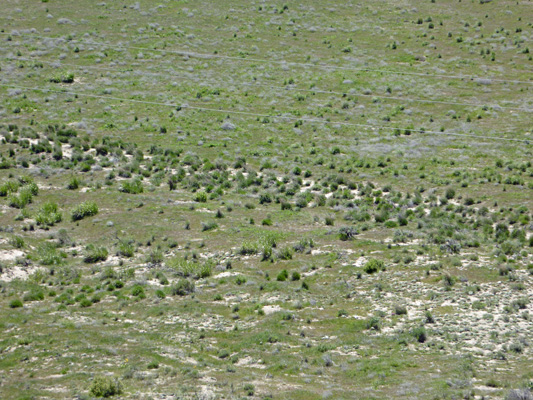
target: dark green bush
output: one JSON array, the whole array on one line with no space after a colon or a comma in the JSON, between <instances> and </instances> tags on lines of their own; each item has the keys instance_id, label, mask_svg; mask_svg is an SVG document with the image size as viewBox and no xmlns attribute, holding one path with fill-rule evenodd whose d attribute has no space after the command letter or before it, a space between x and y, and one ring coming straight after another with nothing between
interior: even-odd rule
<instances>
[{"instance_id":1,"label":"dark green bush","mask_svg":"<svg viewBox=\"0 0 533 400\"><path fill-rule=\"evenodd\" d=\"M23 304L21 300L19 299L14 299L10 301L9 306L11 308L16 308L23 307Z\"/></svg>"},{"instance_id":2,"label":"dark green bush","mask_svg":"<svg viewBox=\"0 0 533 400\"><path fill-rule=\"evenodd\" d=\"M289 276L289 275L288 271L284 269L277 275L277 281L286 281Z\"/></svg>"},{"instance_id":3,"label":"dark green bush","mask_svg":"<svg viewBox=\"0 0 533 400\"><path fill-rule=\"evenodd\" d=\"M384 270L385 268L384 262L380 260L374 259L369 259L371 260L367 261L364 267L364 271L369 274L372 274L379 271L380 270Z\"/></svg>"},{"instance_id":4,"label":"dark green bush","mask_svg":"<svg viewBox=\"0 0 533 400\"><path fill-rule=\"evenodd\" d=\"M427 334L425 328L423 327L416 327L418 328L414 328L411 332L411 334L419 343L423 343L425 342L427 338Z\"/></svg>"}]
</instances>

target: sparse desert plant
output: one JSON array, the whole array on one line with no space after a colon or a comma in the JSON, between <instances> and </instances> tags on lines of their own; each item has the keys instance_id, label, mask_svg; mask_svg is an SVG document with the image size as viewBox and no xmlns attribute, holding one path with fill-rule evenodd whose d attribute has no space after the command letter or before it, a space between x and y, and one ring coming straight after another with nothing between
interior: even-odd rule
<instances>
[{"instance_id":1,"label":"sparse desert plant","mask_svg":"<svg viewBox=\"0 0 533 400\"><path fill-rule=\"evenodd\" d=\"M365 325L366 329L371 330L381 331L381 321L379 318L379 317L374 316L367 320Z\"/></svg>"},{"instance_id":2,"label":"sparse desert plant","mask_svg":"<svg viewBox=\"0 0 533 400\"><path fill-rule=\"evenodd\" d=\"M18 194L12 193L8 196L8 202L9 206L14 208L23 209L27 205L31 203L35 194L33 194L37 191L32 188L37 186L33 183L22 187L18 192Z\"/></svg>"},{"instance_id":3,"label":"sparse desert plant","mask_svg":"<svg viewBox=\"0 0 533 400\"><path fill-rule=\"evenodd\" d=\"M40 301L44 300L44 293L39 289L35 290L32 290L24 294L23 299L23 301L27 302Z\"/></svg>"},{"instance_id":4,"label":"sparse desert plant","mask_svg":"<svg viewBox=\"0 0 533 400\"><path fill-rule=\"evenodd\" d=\"M105 398L121 394L122 390L121 383L117 379L113 379L109 377L103 376L96 376L91 383L89 387L89 392L92 396Z\"/></svg>"},{"instance_id":5,"label":"sparse desert plant","mask_svg":"<svg viewBox=\"0 0 533 400\"><path fill-rule=\"evenodd\" d=\"M55 245L51 243L46 242L38 246L36 252L36 256L39 261L42 265L57 265L62 264L64 260L67 256L67 254L61 251L58 251Z\"/></svg>"},{"instance_id":6,"label":"sparse desert plant","mask_svg":"<svg viewBox=\"0 0 533 400\"><path fill-rule=\"evenodd\" d=\"M24 239L22 237L18 236L13 236L10 240L10 244L15 248L20 249L24 247L25 245Z\"/></svg>"},{"instance_id":7,"label":"sparse desert plant","mask_svg":"<svg viewBox=\"0 0 533 400\"><path fill-rule=\"evenodd\" d=\"M73 221L81 220L87 217L96 215L99 211L98 207L96 203L91 201L87 201L80 204L73 209L71 213L71 217Z\"/></svg>"},{"instance_id":8,"label":"sparse desert plant","mask_svg":"<svg viewBox=\"0 0 533 400\"><path fill-rule=\"evenodd\" d=\"M19 299L14 299L10 301L9 306L11 308L18 308L23 307L23 304L21 300Z\"/></svg>"},{"instance_id":9,"label":"sparse desert plant","mask_svg":"<svg viewBox=\"0 0 533 400\"><path fill-rule=\"evenodd\" d=\"M193 293L195 289L195 283L187 279L180 279L176 284L171 287L171 294L173 295L184 296Z\"/></svg>"},{"instance_id":10,"label":"sparse desert plant","mask_svg":"<svg viewBox=\"0 0 533 400\"><path fill-rule=\"evenodd\" d=\"M406 306L400 304L396 304L394 307L394 313L397 315L407 315L407 310Z\"/></svg>"},{"instance_id":11,"label":"sparse desert plant","mask_svg":"<svg viewBox=\"0 0 533 400\"><path fill-rule=\"evenodd\" d=\"M131 292L132 296L139 297L137 298L144 299L146 296L143 286L137 284L132 287Z\"/></svg>"},{"instance_id":12,"label":"sparse desert plant","mask_svg":"<svg viewBox=\"0 0 533 400\"><path fill-rule=\"evenodd\" d=\"M505 398L505 400L533 400L533 395L529 389L528 388L525 388L521 389L514 389L510 390L510 391Z\"/></svg>"},{"instance_id":13,"label":"sparse desert plant","mask_svg":"<svg viewBox=\"0 0 533 400\"><path fill-rule=\"evenodd\" d=\"M414 328L411 332L411 334L419 343L423 343L425 342L427 338L427 334L425 328L422 326Z\"/></svg>"},{"instance_id":14,"label":"sparse desert plant","mask_svg":"<svg viewBox=\"0 0 533 400\"><path fill-rule=\"evenodd\" d=\"M293 255L293 249L287 246L279 250L278 254L277 255L279 259L284 260L288 260L292 259Z\"/></svg>"},{"instance_id":15,"label":"sparse desert plant","mask_svg":"<svg viewBox=\"0 0 533 400\"><path fill-rule=\"evenodd\" d=\"M383 270L385 269L385 265L383 261L375 259L371 259L366 262L364 267L364 271L369 274L372 274L379 271L379 270Z\"/></svg>"},{"instance_id":16,"label":"sparse desert plant","mask_svg":"<svg viewBox=\"0 0 533 400\"><path fill-rule=\"evenodd\" d=\"M71 190L75 190L79 188L81 184L81 180L78 177L74 176L72 177L71 177L67 185L67 189Z\"/></svg>"},{"instance_id":17,"label":"sparse desert plant","mask_svg":"<svg viewBox=\"0 0 533 400\"><path fill-rule=\"evenodd\" d=\"M445 288L449 289L450 288L455 285L456 281L457 283L457 278L447 273L442 276L442 280Z\"/></svg>"},{"instance_id":18,"label":"sparse desert plant","mask_svg":"<svg viewBox=\"0 0 533 400\"><path fill-rule=\"evenodd\" d=\"M38 225L46 227L53 226L57 223L62 222L62 216L61 212L59 212L57 204L52 202L45 202L41 207L35 216L35 220Z\"/></svg>"},{"instance_id":19,"label":"sparse desert plant","mask_svg":"<svg viewBox=\"0 0 533 400\"><path fill-rule=\"evenodd\" d=\"M153 265L157 265L162 263L164 258L163 256L163 252L159 249L155 248L157 249L152 249L146 258L146 262Z\"/></svg>"},{"instance_id":20,"label":"sparse desert plant","mask_svg":"<svg viewBox=\"0 0 533 400\"><path fill-rule=\"evenodd\" d=\"M359 233L356 227L343 227L339 229L339 239L343 241L353 240L358 234Z\"/></svg>"},{"instance_id":21,"label":"sparse desert plant","mask_svg":"<svg viewBox=\"0 0 533 400\"><path fill-rule=\"evenodd\" d=\"M128 181L124 181L121 186L119 190L124 193L133 194L139 194L144 192L144 188L141 181L138 179L133 179L135 180Z\"/></svg>"},{"instance_id":22,"label":"sparse desert plant","mask_svg":"<svg viewBox=\"0 0 533 400\"><path fill-rule=\"evenodd\" d=\"M207 202L207 194L204 192L199 192L195 194L194 201L198 202L203 203Z\"/></svg>"},{"instance_id":23,"label":"sparse desert plant","mask_svg":"<svg viewBox=\"0 0 533 400\"><path fill-rule=\"evenodd\" d=\"M101 246L88 245L86 249L86 254L84 258L84 262L89 263L95 263L106 260L108 256L108 251L105 247Z\"/></svg>"},{"instance_id":24,"label":"sparse desert plant","mask_svg":"<svg viewBox=\"0 0 533 400\"><path fill-rule=\"evenodd\" d=\"M18 181L14 180L10 180L5 182L0 185L0 197L4 197L7 196L12 193L16 193L18 191L20 184Z\"/></svg>"},{"instance_id":25,"label":"sparse desert plant","mask_svg":"<svg viewBox=\"0 0 533 400\"><path fill-rule=\"evenodd\" d=\"M133 257L135 253L135 249L134 242L132 241L123 239L119 241L118 246L117 255L129 258Z\"/></svg>"},{"instance_id":26,"label":"sparse desert plant","mask_svg":"<svg viewBox=\"0 0 533 400\"><path fill-rule=\"evenodd\" d=\"M52 76L49 80L50 82L55 83L73 83L74 81L74 74L70 72L62 72Z\"/></svg>"},{"instance_id":27,"label":"sparse desert plant","mask_svg":"<svg viewBox=\"0 0 533 400\"><path fill-rule=\"evenodd\" d=\"M218 225L215 221L211 221L207 222L202 222L202 232L207 231L215 229L219 226Z\"/></svg>"},{"instance_id":28,"label":"sparse desert plant","mask_svg":"<svg viewBox=\"0 0 533 400\"><path fill-rule=\"evenodd\" d=\"M286 281L289 276L289 275L288 271L284 269L277 275L277 281Z\"/></svg>"}]
</instances>

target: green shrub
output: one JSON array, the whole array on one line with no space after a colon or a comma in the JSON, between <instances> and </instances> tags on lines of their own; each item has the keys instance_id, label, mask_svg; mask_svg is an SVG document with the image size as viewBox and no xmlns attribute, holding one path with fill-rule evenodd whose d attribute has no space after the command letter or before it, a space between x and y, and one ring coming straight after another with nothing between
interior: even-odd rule
<instances>
[{"instance_id":1,"label":"green shrub","mask_svg":"<svg viewBox=\"0 0 533 400\"><path fill-rule=\"evenodd\" d=\"M213 262L209 260L202 263L185 260L177 257L168 261L168 265L175 270L180 276L187 277L192 277L195 279L205 278L211 276L212 272Z\"/></svg>"},{"instance_id":2,"label":"green shrub","mask_svg":"<svg viewBox=\"0 0 533 400\"><path fill-rule=\"evenodd\" d=\"M456 284L457 278L451 275L446 273L447 274L444 274L442 278L445 288L449 288Z\"/></svg>"},{"instance_id":3,"label":"green shrub","mask_svg":"<svg viewBox=\"0 0 533 400\"><path fill-rule=\"evenodd\" d=\"M37 249L36 253L39 260L42 265L58 265L63 263L63 259L67 257L66 253L62 252L63 251L58 251L54 244L50 243L42 243Z\"/></svg>"},{"instance_id":4,"label":"green shrub","mask_svg":"<svg viewBox=\"0 0 533 400\"><path fill-rule=\"evenodd\" d=\"M120 189L118 189L122 192L130 194L138 194L143 193L144 189L141 181L137 179L135 179L135 180L123 182Z\"/></svg>"},{"instance_id":5,"label":"green shrub","mask_svg":"<svg viewBox=\"0 0 533 400\"><path fill-rule=\"evenodd\" d=\"M89 201L82 203L75 207L72 211L71 218L72 216L72 221L77 221L85 218L91 216L98 214L99 210L97 204L94 202Z\"/></svg>"},{"instance_id":6,"label":"green shrub","mask_svg":"<svg viewBox=\"0 0 533 400\"><path fill-rule=\"evenodd\" d=\"M4 183L0 185L0 197L4 197L7 196L12 193L16 193L18 190L20 185L18 181L12 180Z\"/></svg>"},{"instance_id":7,"label":"green shrub","mask_svg":"<svg viewBox=\"0 0 533 400\"><path fill-rule=\"evenodd\" d=\"M381 322L379 318L375 316L367 320L365 325L366 329L371 330L381 331Z\"/></svg>"},{"instance_id":8,"label":"green shrub","mask_svg":"<svg viewBox=\"0 0 533 400\"><path fill-rule=\"evenodd\" d=\"M10 301L9 306L11 308L16 308L23 307L23 304L21 300L19 299L14 299Z\"/></svg>"},{"instance_id":9,"label":"green shrub","mask_svg":"<svg viewBox=\"0 0 533 400\"><path fill-rule=\"evenodd\" d=\"M253 255L257 253L258 253L258 245L255 243L245 241L239 250L239 254L242 255Z\"/></svg>"},{"instance_id":10,"label":"green shrub","mask_svg":"<svg viewBox=\"0 0 533 400\"><path fill-rule=\"evenodd\" d=\"M133 296L138 297L142 299L146 297L144 290L144 288L140 285L134 285L132 288L131 293Z\"/></svg>"},{"instance_id":11,"label":"green shrub","mask_svg":"<svg viewBox=\"0 0 533 400\"><path fill-rule=\"evenodd\" d=\"M55 83L73 83L74 81L74 74L69 72L63 72L55 75L49 79L50 82Z\"/></svg>"},{"instance_id":12,"label":"green shrub","mask_svg":"<svg viewBox=\"0 0 533 400\"><path fill-rule=\"evenodd\" d=\"M208 222L202 222L202 232L212 230L217 228L218 226L218 224L216 222L212 221Z\"/></svg>"},{"instance_id":13,"label":"green shrub","mask_svg":"<svg viewBox=\"0 0 533 400\"><path fill-rule=\"evenodd\" d=\"M10 244L15 248L20 249L24 247L25 245L25 243L22 237L18 236L13 236L10 241Z\"/></svg>"},{"instance_id":14,"label":"green shrub","mask_svg":"<svg viewBox=\"0 0 533 400\"><path fill-rule=\"evenodd\" d=\"M171 289L171 294L174 295L184 296L194 292L195 288L195 283L187 279L180 279Z\"/></svg>"},{"instance_id":15,"label":"green shrub","mask_svg":"<svg viewBox=\"0 0 533 400\"><path fill-rule=\"evenodd\" d=\"M44 300L44 296L45 297L43 292L39 290L35 290L37 291L31 291L27 293L23 296L23 299L25 302L40 301Z\"/></svg>"},{"instance_id":16,"label":"green shrub","mask_svg":"<svg viewBox=\"0 0 533 400\"><path fill-rule=\"evenodd\" d=\"M195 195L194 200L194 201L198 202L203 203L207 202L207 194L204 192L199 192Z\"/></svg>"},{"instance_id":17,"label":"green shrub","mask_svg":"<svg viewBox=\"0 0 533 400\"><path fill-rule=\"evenodd\" d=\"M380 260L374 259L369 259L371 260L367 261L364 267L364 271L369 274L372 274L379 271L380 270L384 270L385 268L384 262Z\"/></svg>"},{"instance_id":18,"label":"green shrub","mask_svg":"<svg viewBox=\"0 0 533 400\"><path fill-rule=\"evenodd\" d=\"M117 255L126 257L130 258L134 256L135 250L135 248L132 242L130 241L125 240L121 240L118 245L118 248Z\"/></svg>"},{"instance_id":19,"label":"green shrub","mask_svg":"<svg viewBox=\"0 0 533 400\"><path fill-rule=\"evenodd\" d=\"M248 383L243 386L243 390L245 391L248 396L253 396L255 392L255 386L252 384Z\"/></svg>"},{"instance_id":20,"label":"green shrub","mask_svg":"<svg viewBox=\"0 0 533 400\"><path fill-rule=\"evenodd\" d=\"M425 342L427 338L427 334L425 328L423 327L416 327L418 328L414 328L411 332L411 334L419 343L423 343Z\"/></svg>"},{"instance_id":21,"label":"green shrub","mask_svg":"<svg viewBox=\"0 0 533 400\"><path fill-rule=\"evenodd\" d=\"M108 250L104 247L96 247L92 245L91 245L87 247L87 253L84 258L84 262L89 263L95 263L106 260L108 256Z\"/></svg>"},{"instance_id":22,"label":"green shrub","mask_svg":"<svg viewBox=\"0 0 533 400\"><path fill-rule=\"evenodd\" d=\"M407 315L407 309L404 305L400 305L398 304L394 306L394 313L397 315Z\"/></svg>"},{"instance_id":23,"label":"green shrub","mask_svg":"<svg viewBox=\"0 0 533 400\"><path fill-rule=\"evenodd\" d=\"M75 190L78 189L81 184L81 182L76 176L72 176L74 177L71 177L67 185L67 189L71 190Z\"/></svg>"},{"instance_id":24,"label":"green shrub","mask_svg":"<svg viewBox=\"0 0 533 400\"><path fill-rule=\"evenodd\" d=\"M47 202L42 205L37 214L35 218L37 225L44 226L46 227L55 225L57 223L61 222L62 218L62 214L58 210L58 204L51 202Z\"/></svg>"},{"instance_id":25,"label":"green shrub","mask_svg":"<svg viewBox=\"0 0 533 400\"><path fill-rule=\"evenodd\" d=\"M289 247L285 247L279 250L278 257L282 260L291 260L293 256L293 250Z\"/></svg>"},{"instance_id":26,"label":"green shrub","mask_svg":"<svg viewBox=\"0 0 533 400\"><path fill-rule=\"evenodd\" d=\"M121 394L122 390L120 382L116 379L114 380L108 377L100 376L96 376L92 382L89 388L89 392L92 396L99 397L109 397Z\"/></svg>"},{"instance_id":27,"label":"green shrub","mask_svg":"<svg viewBox=\"0 0 533 400\"><path fill-rule=\"evenodd\" d=\"M456 193L455 194L455 190L451 188L448 188L445 193L445 198L449 200L454 198Z\"/></svg>"},{"instance_id":28,"label":"green shrub","mask_svg":"<svg viewBox=\"0 0 533 400\"><path fill-rule=\"evenodd\" d=\"M343 241L353 240L358 233L358 230L354 227L344 227L339 229L339 239Z\"/></svg>"},{"instance_id":29,"label":"green shrub","mask_svg":"<svg viewBox=\"0 0 533 400\"><path fill-rule=\"evenodd\" d=\"M277 275L277 281L286 281L289 276L289 275L288 271L284 269Z\"/></svg>"},{"instance_id":30,"label":"green shrub","mask_svg":"<svg viewBox=\"0 0 533 400\"><path fill-rule=\"evenodd\" d=\"M159 299L164 299L166 296L164 292L161 289L157 289L155 293L156 297L161 298Z\"/></svg>"},{"instance_id":31,"label":"green shrub","mask_svg":"<svg viewBox=\"0 0 533 400\"><path fill-rule=\"evenodd\" d=\"M33 197L36 192L34 188L38 187L34 184L30 184L34 186L27 185L23 187L18 193L18 195L13 193L8 196L8 203L10 207L21 209L32 202Z\"/></svg>"},{"instance_id":32,"label":"green shrub","mask_svg":"<svg viewBox=\"0 0 533 400\"><path fill-rule=\"evenodd\" d=\"M85 308L90 307L93 303L92 301L86 298L84 298L80 300L80 306L81 308Z\"/></svg>"}]
</instances>

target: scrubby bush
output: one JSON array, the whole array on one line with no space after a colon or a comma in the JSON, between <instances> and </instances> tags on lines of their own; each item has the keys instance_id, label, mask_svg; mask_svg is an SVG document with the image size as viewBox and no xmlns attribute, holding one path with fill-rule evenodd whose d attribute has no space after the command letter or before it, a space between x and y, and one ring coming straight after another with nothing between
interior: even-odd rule
<instances>
[{"instance_id":1,"label":"scrubby bush","mask_svg":"<svg viewBox=\"0 0 533 400\"><path fill-rule=\"evenodd\" d=\"M137 179L135 179L135 180L123 182L120 189L119 190L124 193L133 194L138 194L143 193L144 189L141 181Z\"/></svg>"},{"instance_id":2,"label":"scrubby bush","mask_svg":"<svg viewBox=\"0 0 533 400\"><path fill-rule=\"evenodd\" d=\"M162 251L159 249L152 249L148 255L146 257L146 262L153 265L157 265L162 263L164 258L163 255Z\"/></svg>"},{"instance_id":3,"label":"scrubby bush","mask_svg":"<svg viewBox=\"0 0 533 400\"><path fill-rule=\"evenodd\" d=\"M514 389L510 391L507 395L505 399L508 400L533 400L533 395L529 389L525 388L523 389Z\"/></svg>"},{"instance_id":4,"label":"scrubby bush","mask_svg":"<svg viewBox=\"0 0 533 400\"><path fill-rule=\"evenodd\" d=\"M286 281L289 276L288 271L284 269L277 275L277 281Z\"/></svg>"},{"instance_id":5,"label":"scrubby bush","mask_svg":"<svg viewBox=\"0 0 533 400\"><path fill-rule=\"evenodd\" d=\"M198 202L203 203L207 202L207 194L204 192L199 192L195 195L194 200L194 201Z\"/></svg>"},{"instance_id":6,"label":"scrubby bush","mask_svg":"<svg viewBox=\"0 0 533 400\"><path fill-rule=\"evenodd\" d=\"M343 241L353 240L358 233L358 230L354 227L344 227L339 229L339 239Z\"/></svg>"},{"instance_id":7,"label":"scrubby bush","mask_svg":"<svg viewBox=\"0 0 533 400\"><path fill-rule=\"evenodd\" d=\"M81 184L81 181L75 176L71 178L70 179L67 185L67 189L71 190L75 190L78 189Z\"/></svg>"},{"instance_id":8,"label":"scrubby bush","mask_svg":"<svg viewBox=\"0 0 533 400\"><path fill-rule=\"evenodd\" d=\"M174 295L184 296L194 292L195 288L195 283L187 279L180 279L171 289L171 294Z\"/></svg>"},{"instance_id":9,"label":"scrubby bush","mask_svg":"<svg viewBox=\"0 0 533 400\"><path fill-rule=\"evenodd\" d=\"M121 385L119 381L115 379L111 379L110 377L96 376L92 382L89 388L89 392L92 396L99 397L105 397L105 398L121 394L122 390Z\"/></svg>"},{"instance_id":10,"label":"scrubby bush","mask_svg":"<svg viewBox=\"0 0 533 400\"><path fill-rule=\"evenodd\" d=\"M369 274L372 274L379 271L380 270L384 270L385 268L384 262L380 260L374 259L369 259L371 260L367 261L364 267L364 271Z\"/></svg>"},{"instance_id":11,"label":"scrubby bush","mask_svg":"<svg viewBox=\"0 0 533 400\"><path fill-rule=\"evenodd\" d=\"M289 247L285 247L281 249L280 250L277 255L282 260L288 260L292 259L293 255L293 252L291 248Z\"/></svg>"},{"instance_id":12,"label":"scrubby bush","mask_svg":"<svg viewBox=\"0 0 533 400\"><path fill-rule=\"evenodd\" d=\"M367 320L365 325L366 329L371 330L381 331L381 322L379 318L375 316Z\"/></svg>"},{"instance_id":13,"label":"scrubby bush","mask_svg":"<svg viewBox=\"0 0 533 400\"><path fill-rule=\"evenodd\" d=\"M20 185L18 181L12 180L11 181L7 181L0 185L0 197L4 197L12 193L16 193L18 190Z\"/></svg>"},{"instance_id":14,"label":"scrubby bush","mask_svg":"<svg viewBox=\"0 0 533 400\"><path fill-rule=\"evenodd\" d=\"M132 242L133 241L124 240L120 240L118 246L117 255L126 257L130 258L134 256L135 251L135 247Z\"/></svg>"},{"instance_id":15,"label":"scrubby bush","mask_svg":"<svg viewBox=\"0 0 533 400\"><path fill-rule=\"evenodd\" d=\"M57 223L61 222L62 218L61 212L59 212L57 204L52 202L47 202L42 205L34 219L38 225L46 227L55 225Z\"/></svg>"},{"instance_id":16,"label":"scrubby bush","mask_svg":"<svg viewBox=\"0 0 533 400\"><path fill-rule=\"evenodd\" d=\"M142 299L143 299L146 297L144 289L141 285L137 284L132 287L131 292L132 296L138 297Z\"/></svg>"},{"instance_id":17,"label":"scrubby bush","mask_svg":"<svg viewBox=\"0 0 533 400\"><path fill-rule=\"evenodd\" d=\"M202 222L202 232L212 230L217 228L218 226L218 224L217 223L213 221L208 221L210 222Z\"/></svg>"},{"instance_id":18,"label":"scrubby bush","mask_svg":"<svg viewBox=\"0 0 533 400\"><path fill-rule=\"evenodd\" d=\"M404 305L396 304L394 307L394 313L397 315L407 315L407 309Z\"/></svg>"},{"instance_id":19,"label":"scrubby bush","mask_svg":"<svg viewBox=\"0 0 533 400\"><path fill-rule=\"evenodd\" d=\"M87 252L84 258L84 262L89 263L95 263L106 260L108 256L108 250L104 247L98 247L91 245L86 248Z\"/></svg>"},{"instance_id":20,"label":"scrubby bush","mask_svg":"<svg viewBox=\"0 0 533 400\"><path fill-rule=\"evenodd\" d=\"M411 335L420 343L424 343L425 342L427 338L427 334L425 328L423 327L416 327L411 331Z\"/></svg>"},{"instance_id":21,"label":"scrubby bush","mask_svg":"<svg viewBox=\"0 0 533 400\"><path fill-rule=\"evenodd\" d=\"M31 291L26 293L23 297L24 302L40 301L44 300L44 293L40 290L33 290Z\"/></svg>"},{"instance_id":22,"label":"scrubby bush","mask_svg":"<svg viewBox=\"0 0 533 400\"><path fill-rule=\"evenodd\" d=\"M96 203L91 201L88 201L80 204L72 210L71 216L73 221L77 221L83 219L87 217L96 215L99 211L98 207Z\"/></svg>"},{"instance_id":23,"label":"scrubby bush","mask_svg":"<svg viewBox=\"0 0 533 400\"><path fill-rule=\"evenodd\" d=\"M63 72L55 75L49 79L50 82L55 83L73 83L74 81L74 74L69 72Z\"/></svg>"},{"instance_id":24,"label":"scrubby bush","mask_svg":"<svg viewBox=\"0 0 533 400\"><path fill-rule=\"evenodd\" d=\"M18 236L13 236L10 241L10 244L15 248L19 249L24 247L25 245L24 239L22 237Z\"/></svg>"},{"instance_id":25,"label":"scrubby bush","mask_svg":"<svg viewBox=\"0 0 533 400\"><path fill-rule=\"evenodd\" d=\"M58 251L55 245L51 243L43 243L37 248L36 253L37 257L42 265L58 265L63 263L64 258L68 256L63 251Z\"/></svg>"},{"instance_id":26,"label":"scrubby bush","mask_svg":"<svg viewBox=\"0 0 533 400\"><path fill-rule=\"evenodd\" d=\"M14 299L10 301L9 306L11 308L16 308L23 307L23 304L21 300L19 299Z\"/></svg>"}]
</instances>

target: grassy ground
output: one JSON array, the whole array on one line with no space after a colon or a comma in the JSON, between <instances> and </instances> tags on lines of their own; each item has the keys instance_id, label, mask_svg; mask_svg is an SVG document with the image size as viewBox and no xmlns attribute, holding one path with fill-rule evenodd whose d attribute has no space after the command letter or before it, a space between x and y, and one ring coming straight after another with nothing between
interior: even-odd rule
<instances>
[{"instance_id":1,"label":"grassy ground","mask_svg":"<svg viewBox=\"0 0 533 400\"><path fill-rule=\"evenodd\" d=\"M1 399L115 397L145 399L256 399L510 398L527 395L533 384L531 363L533 258L531 114L533 110L531 5L527 2L422 1L266 3L262 2L81 2L7 1L0 19L0 393Z\"/></svg>"}]
</instances>

